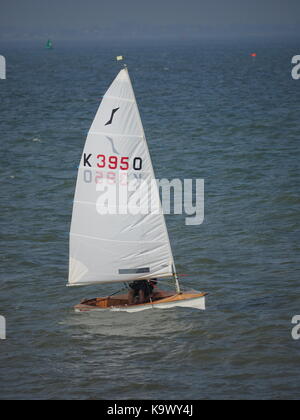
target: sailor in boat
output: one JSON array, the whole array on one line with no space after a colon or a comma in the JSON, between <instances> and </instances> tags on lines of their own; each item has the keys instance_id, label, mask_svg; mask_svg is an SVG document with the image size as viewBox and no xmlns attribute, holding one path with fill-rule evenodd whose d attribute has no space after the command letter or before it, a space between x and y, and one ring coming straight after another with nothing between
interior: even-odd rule
<instances>
[{"instance_id":1,"label":"sailor in boat","mask_svg":"<svg viewBox=\"0 0 300 420\"><path fill-rule=\"evenodd\" d=\"M154 279L147 280L143 280L135 281L129 284L130 289L128 293L128 304L139 304L143 303L148 302L154 298L157 293L152 290L156 287L157 282L157 278L152 278Z\"/></svg>"}]
</instances>

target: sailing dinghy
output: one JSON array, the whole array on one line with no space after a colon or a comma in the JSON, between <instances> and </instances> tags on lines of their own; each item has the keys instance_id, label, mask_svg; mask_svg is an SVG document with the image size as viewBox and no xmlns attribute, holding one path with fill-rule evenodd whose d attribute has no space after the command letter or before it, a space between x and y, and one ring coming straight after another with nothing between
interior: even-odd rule
<instances>
[{"instance_id":1,"label":"sailing dinghy","mask_svg":"<svg viewBox=\"0 0 300 420\"><path fill-rule=\"evenodd\" d=\"M205 293L194 291L182 291L179 283L164 217L161 206L157 184L152 182L151 199L156 203L159 211L141 212L124 210L121 204L116 212L116 203L102 202L104 191L110 185L120 188L132 181L135 185L135 194L139 194L140 202L144 201L143 190L145 183L150 184L155 178L150 156L139 112L126 65L119 73L104 96L88 134L79 167L74 201L70 233L69 286L81 286L108 283L130 283L134 281L144 280L174 278L175 291L158 291L148 302L129 304L127 293L85 300L74 307L77 312L104 310L134 312L148 309L182 307L205 309Z\"/></svg>"}]
</instances>

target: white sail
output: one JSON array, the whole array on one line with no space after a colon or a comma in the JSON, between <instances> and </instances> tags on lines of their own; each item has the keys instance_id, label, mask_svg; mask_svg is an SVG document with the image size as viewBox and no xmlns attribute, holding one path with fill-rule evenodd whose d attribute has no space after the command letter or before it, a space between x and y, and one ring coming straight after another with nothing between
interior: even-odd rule
<instances>
[{"instance_id":1,"label":"white sail","mask_svg":"<svg viewBox=\"0 0 300 420\"><path fill-rule=\"evenodd\" d=\"M143 202L143 181L149 184L155 177L139 113L127 68L123 68L117 76L103 98L87 137L78 173L73 209L70 237L69 285L82 285L98 283L120 282L172 275L174 263L164 216L161 212L129 212L122 214L119 207L110 202L103 208L104 187L113 184L117 187L124 181L135 180L141 199L139 203ZM152 193L152 201L157 202L160 209L158 190L156 183ZM118 210L114 215L110 212L114 210Z\"/></svg>"}]
</instances>

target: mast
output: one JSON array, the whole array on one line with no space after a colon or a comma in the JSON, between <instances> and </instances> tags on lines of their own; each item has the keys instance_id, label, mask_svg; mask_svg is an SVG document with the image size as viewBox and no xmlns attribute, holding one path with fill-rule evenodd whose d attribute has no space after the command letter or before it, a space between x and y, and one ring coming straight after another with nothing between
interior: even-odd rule
<instances>
[{"instance_id":1,"label":"mast","mask_svg":"<svg viewBox=\"0 0 300 420\"><path fill-rule=\"evenodd\" d=\"M174 281L175 279L175 284L176 292L179 294L183 293L181 291L181 290L178 277L176 271L174 263L172 266Z\"/></svg>"}]
</instances>

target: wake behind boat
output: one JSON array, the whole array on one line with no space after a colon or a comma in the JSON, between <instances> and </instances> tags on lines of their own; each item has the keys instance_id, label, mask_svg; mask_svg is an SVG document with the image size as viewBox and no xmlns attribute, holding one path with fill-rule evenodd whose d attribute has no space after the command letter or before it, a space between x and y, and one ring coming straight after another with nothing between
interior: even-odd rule
<instances>
[{"instance_id":1,"label":"wake behind boat","mask_svg":"<svg viewBox=\"0 0 300 420\"><path fill-rule=\"evenodd\" d=\"M88 134L79 167L74 201L70 235L69 286L91 285L106 283L126 283L146 281L156 278L173 277L175 285L175 292L160 291L143 303L131 302L127 294L116 295L86 300L75 306L75 311L106 310L133 312L153 308L187 307L205 310L205 293L197 292L183 292L180 287L158 191L152 164L139 112L127 67L119 73L104 96ZM135 189L127 198L125 208L135 194L143 202L147 201L145 185L152 185L151 194L151 203L155 203L154 210L146 213L139 211L124 211L124 203L118 206L105 195L112 186L120 191L134 185ZM135 201L134 210L138 207Z\"/></svg>"}]
</instances>

